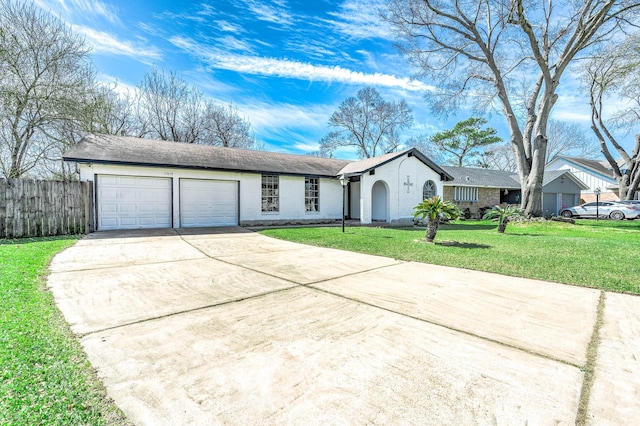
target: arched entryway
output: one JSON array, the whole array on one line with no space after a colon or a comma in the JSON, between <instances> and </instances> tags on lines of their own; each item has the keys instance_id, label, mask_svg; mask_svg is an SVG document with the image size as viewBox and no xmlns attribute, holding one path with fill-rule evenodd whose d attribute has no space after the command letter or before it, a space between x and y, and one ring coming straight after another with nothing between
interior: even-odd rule
<instances>
[{"instance_id":1,"label":"arched entryway","mask_svg":"<svg viewBox=\"0 0 640 426\"><path fill-rule=\"evenodd\" d=\"M379 180L373 185L372 190L372 214L371 219L374 221L381 221L388 222L389 206L389 199L387 186L385 182Z\"/></svg>"}]
</instances>

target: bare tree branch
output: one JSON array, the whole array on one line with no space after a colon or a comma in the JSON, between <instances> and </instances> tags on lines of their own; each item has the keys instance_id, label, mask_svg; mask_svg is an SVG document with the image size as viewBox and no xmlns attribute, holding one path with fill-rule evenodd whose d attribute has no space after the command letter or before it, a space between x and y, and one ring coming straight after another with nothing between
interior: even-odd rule
<instances>
[{"instance_id":1,"label":"bare tree branch","mask_svg":"<svg viewBox=\"0 0 640 426\"><path fill-rule=\"evenodd\" d=\"M356 147L361 158L367 158L397 150L399 143L398 132L409 127L413 121L410 108L404 100L389 102L385 101L373 87L367 87L358 91L356 97L350 97L343 101L330 118L329 125L337 129L324 136L320 142L321 147L320 151L329 156L337 147Z\"/></svg>"},{"instance_id":2,"label":"bare tree branch","mask_svg":"<svg viewBox=\"0 0 640 426\"><path fill-rule=\"evenodd\" d=\"M88 56L88 49L82 39L56 18L39 10L36 6L9 0L0 0L0 168L5 176L14 178L23 176L41 166L43 161L61 152L60 140L52 137L54 127L74 127L79 120L86 105L84 101L94 87L94 70Z\"/></svg>"},{"instance_id":3,"label":"bare tree branch","mask_svg":"<svg viewBox=\"0 0 640 426\"><path fill-rule=\"evenodd\" d=\"M562 77L569 65L593 53L593 49L606 41L625 37L624 29L637 20L640 2L632 0L593 0L577 2L571 0L543 1L504 0L389 0L385 18L392 24L403 52L411 63L419 68L418 76L430 78L430 84L441 91L425 94L435 112L443 114L467 104L476 110L493 104L493 98L498 100L510 132L510 139L522 184L522 206L528 216L540 215L542 211L542 180L546 158L548 140L547 127L551 112L557 100Z\"/></svg>"}]
</instances>

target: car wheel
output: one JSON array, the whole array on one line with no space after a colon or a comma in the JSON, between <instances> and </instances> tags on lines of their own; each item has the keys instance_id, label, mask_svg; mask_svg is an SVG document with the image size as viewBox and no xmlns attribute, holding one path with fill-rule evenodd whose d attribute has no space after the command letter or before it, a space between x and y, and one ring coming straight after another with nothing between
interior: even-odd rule
<instances>
[{"instance_id":1,"label":"car wheel","mask_svg":"<svg viewBox=\"0 0 640 426\"><path fill-rule=\"evenodd\" d=\"M625 217L624 213L620 211L614 211L610 213L609 217L614 220L623 220Z\"/></svg>"},{"instance_id":2,"label":"car wheel","mask_svg":"<svg viewBox=\"0 0 640 426\"><path fill-rule=\"evenodd\" d=\"M561 212L561 216L565 217L566 218L571 218L572 216L572 212L568 210L565 210Z\"/></svg>"}]
</instances>

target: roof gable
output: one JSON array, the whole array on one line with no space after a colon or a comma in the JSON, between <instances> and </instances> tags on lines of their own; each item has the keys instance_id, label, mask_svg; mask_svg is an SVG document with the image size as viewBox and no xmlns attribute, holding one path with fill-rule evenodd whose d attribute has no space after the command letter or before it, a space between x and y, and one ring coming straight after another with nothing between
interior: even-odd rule
<instances>
[{"instance_id":1,"label":"roof gable","mask_svg":"<svg viewBox=\"0 0 640 426\"><path fill-rule=\"evenodd\" d=\"M585 190L590 189L587 185L575 176L570 170L564 169L558 170L545 170L543 181L543 187L562 177L566 177L573 181L580 189Z\"/></svg>"},{"instance_id":2,"label":"roof gable","mask_svg":"<svg viewBox=\"0 0 640 426\"><path fill-rule=\"evenodd\" d=\"M350 176L357 175L361 175L404 156L413 156L430 168L441 175L441 180L446 181L454 179L448 172L436 164L423 154L416 148L409 148L401 151L389 153L380 156L364 159L349 163L342 168L338 174Z\"/></svg>"}]
</instances>

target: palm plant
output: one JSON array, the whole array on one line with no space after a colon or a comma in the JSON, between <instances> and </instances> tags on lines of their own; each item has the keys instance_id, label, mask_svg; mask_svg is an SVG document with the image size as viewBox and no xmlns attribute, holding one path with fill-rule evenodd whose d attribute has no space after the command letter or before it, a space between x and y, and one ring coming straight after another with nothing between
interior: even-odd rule
<instances>
[{"instance_id":1,"label":"palm plant","mask_svg":"<svg viewBox=\"0 0 640 426\"><path fill-rule=\"evenodd\" d=\"M427 228L425 238L428 243L432 243L437 233L440 219L454 220L459 218L462 213L458 207L449 201L443 201L441 197L435 195L434 197L426 199L414 207L413 217L417 220L422 221L427 217Z\"/></svg>"},{"instance_id":2,"label":"palm plant","mask_svg":"<svg viewBox=\"0 0 640 426\"><path fill-rule=\"evenodd\" d=\"M508 205L504 207L496 205L491 210L487 211L483 217L483 219L490 219L498 222L498 233L504 233L506 229L507 224L510 219L514 217L519 217L523 216L523 210L519 207L515 205Z\"/></svg>"}]
</instances>

